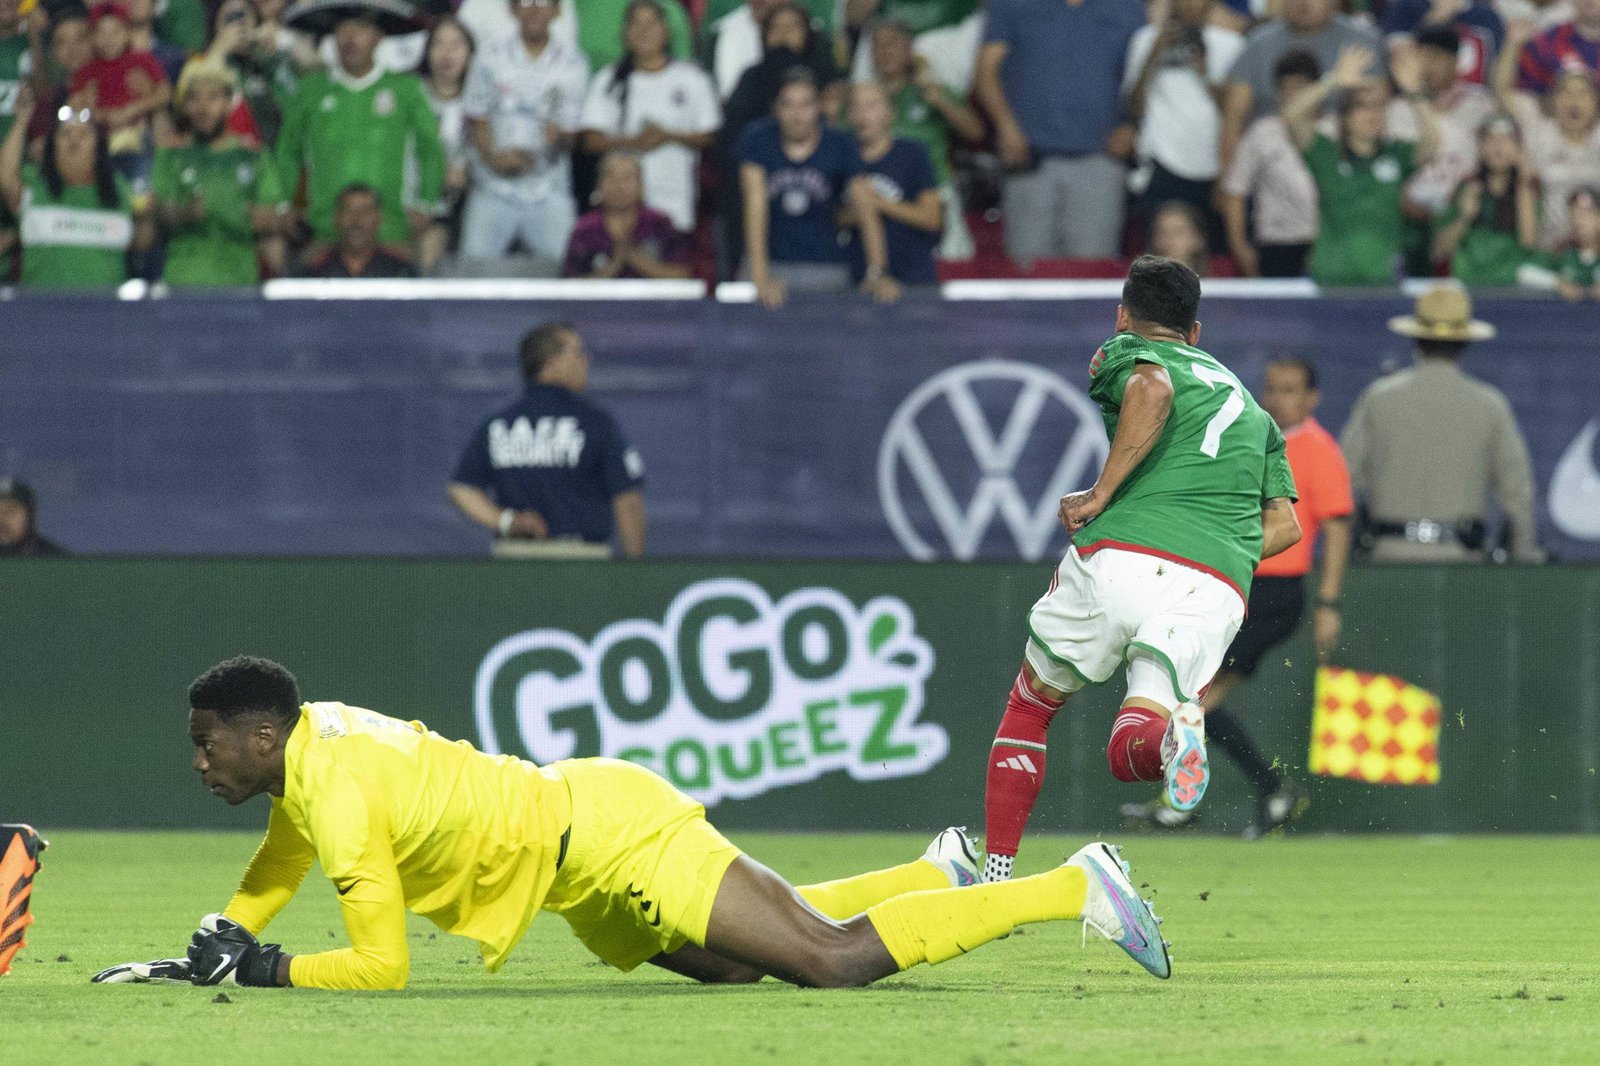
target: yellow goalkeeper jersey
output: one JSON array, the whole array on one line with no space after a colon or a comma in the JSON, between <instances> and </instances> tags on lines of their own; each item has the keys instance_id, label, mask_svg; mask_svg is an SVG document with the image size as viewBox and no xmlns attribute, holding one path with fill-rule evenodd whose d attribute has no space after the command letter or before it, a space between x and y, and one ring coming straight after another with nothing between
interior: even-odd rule
<instances>
[{"instance_id":1,"label":"yellow goalkeeper jersey","mask_svg":"<svg viewBox=\"0 0 1600 1066\"><path fill-rule=\"evenodd\" d=\"M306 703L286 745L284 795L273 799L267 832L224 915L258 935L294 894L315 857L337 889L351 948L293 956L289 977L295 986L368 989L404 987L409 967L404 911L420 913L448 932L475 939L491 972L502 964L543 903L556 874L561 835L570 827L571 803L566 783L557 773L512 756L489 756L464 741L450 742L424 726L338 703Z\"/></svg>"}]
</instances>

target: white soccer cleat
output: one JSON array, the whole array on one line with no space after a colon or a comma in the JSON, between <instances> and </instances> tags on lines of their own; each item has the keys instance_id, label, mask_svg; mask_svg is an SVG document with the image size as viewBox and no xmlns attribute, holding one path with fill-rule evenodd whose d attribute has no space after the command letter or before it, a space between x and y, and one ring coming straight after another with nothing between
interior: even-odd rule
<instances>
[{"instance_id":1,"label":"white soccer cleat","mask_svg":"<svg viewBox=\"0 0 1600 1066\"><path fill-rule=\"evenodd\" d=\"M1167 943L1160 935L1161 920L1155 915L1153 905L1139 896L1129 878L1130 867L1118 857L1120 850L1101 841L1084 846L1064 863L1084 870L1087 883L1082 919L1085 929L1091 929L1115 943L1154 976L1164 979L1171 977L1171 963Z\"/></svg>"},{"instance_id":2,"label":"white soccer cleat","mask_svg":"<svg viewBox=\"0 0 1600 1066\"><path fill-rule=\"evenodd\" d=\"M975 842L965 834L965 827L948 827L937 835L924 852L922 859L936 867L949 879L951 887L964 887L976 884L981 880Z\"/></svg>"},{"instance_id":3,"label":"white soccer cleat","mask_svg":"<svg viewBox=\"0 0 1600 1066\"><path fill-rule=\"evenodd\" d=\"M1173 811L1190 812L1199 804L1207 788L1209 773L1205 743L1204 712L1198 705L1186 702L1179 705L1170 720L1162 744L1164 772L1164 798Z\"/></svg>"}]
</instances>

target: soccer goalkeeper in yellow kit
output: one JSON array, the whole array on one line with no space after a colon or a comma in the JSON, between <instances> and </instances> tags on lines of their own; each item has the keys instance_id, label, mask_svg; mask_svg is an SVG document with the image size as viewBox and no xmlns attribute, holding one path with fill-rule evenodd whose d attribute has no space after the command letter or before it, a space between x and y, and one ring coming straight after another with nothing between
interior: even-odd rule
<instances>
[{"instance_id":1,"label":"soccer goalkeeper in yellow kit","mask_svg":"<svg viewBox=\"0 0 1600 1066\"><path fill-rule=\"evenodd\" d=\"M541 767L511 756L491 756L407 722L339 703L302 703L292 674L269 660L237 656L208 670L189 688L194 766L212 793L235 805L265 791L273 803L267 833L224 913L207 917L184 958L118 966L96 975L97 982L187 979L193 983L367 989L403 989L410 974L404 912L420 913L446 931L476 940L488 970L502 965L540 909L560 914L592 953L625 972L646 961L705 982L750 982L769 976L810 986L860 986L923 962L939 963L1033 922L1080 919L1118 944L1157 977L1170 976L1170 963L1154 917L1109 845L1091 843L1048 874L980 885L970 845L958 830L945 830L915 863L798 889L739 851L709 824L701 806L640 766L608 759L572 759ZM298 956L256 939L297 890L315 857L338 892L350 947Z\"/></svg>"}]
</instances>

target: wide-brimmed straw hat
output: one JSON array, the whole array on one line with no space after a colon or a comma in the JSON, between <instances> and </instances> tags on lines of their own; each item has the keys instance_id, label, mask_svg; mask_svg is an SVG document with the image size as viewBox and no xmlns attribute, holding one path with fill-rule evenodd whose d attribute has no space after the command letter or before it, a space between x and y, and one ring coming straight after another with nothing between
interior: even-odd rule
<instances>
[{"instance_id":1,"label":"wide-brimmed straw hat","mask_svg":"<svg viewBox=\"0 0 1600 1066\"><path fill-rule=\"evenodd\" d=\"M1414 314L1392 317L1387 325L1394 333L1411 338L1434 341L1459 342L1486 340L1494 337L1497 331L1493 325L1472 318L1472 305L1467 293L1459 286L1440 284L1429 287L1416 301Z\"/></svg>"},{"instance_id":2,"label":"wide-brimmed straw hat","mask_svg":"<svg viewBox=\"0 0 1600 1066\"><path fill-rule=\"evenodd\" d=\"M431 19L431 13L419 5L400 0L298 0L284 12L284 26L320 36L330 35L339 23L352 18L370 20L386 35L404 35L426 29Z\"/></svg>"}]
</instances>

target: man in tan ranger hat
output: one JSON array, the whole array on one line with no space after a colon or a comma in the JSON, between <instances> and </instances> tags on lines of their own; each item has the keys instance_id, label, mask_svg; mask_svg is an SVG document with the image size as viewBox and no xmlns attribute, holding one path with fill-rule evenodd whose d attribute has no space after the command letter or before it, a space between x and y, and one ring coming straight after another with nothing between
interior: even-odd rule
<instances>
[{"instance_id":1,"label":"man in tan ranger hat","mask_svg":"<svg viewBox=\"0 0 1600 1066\"><path fill-rule=\"evenodd\" d=\"M1434 562L1482 561L1487 551L1485 512L1491 495L1509 523L1511 557L1518 562L1543 562L1534 529L1532 472L1526 443L1503 393L1461 372L1460 361L1469 343L1495 337L1493 325L1473 319L1469 296L1458 285L1440 284L1429 288L1416 302L1415 313L1390 319L1389 329L1416 342L1415 366L1384 376L1366 389L1358 400L1341 437L1355 494L1367 504L1368 519L1363 536L1370 541L1373 561Z\"/></svg>"}]
</instances>

